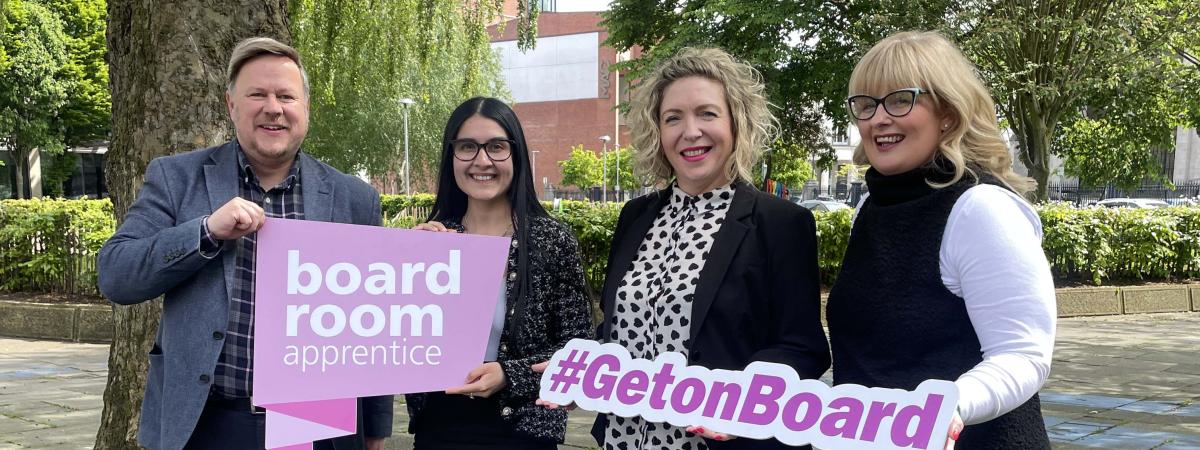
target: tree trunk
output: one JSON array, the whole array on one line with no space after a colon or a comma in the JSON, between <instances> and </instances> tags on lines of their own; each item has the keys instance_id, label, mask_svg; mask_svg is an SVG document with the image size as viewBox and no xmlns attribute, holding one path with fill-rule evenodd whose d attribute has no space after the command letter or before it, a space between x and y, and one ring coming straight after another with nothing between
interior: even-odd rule
<instances>
[{"instance_id":1,"label":"tree trunk","mask_svg":"<svg viewBox=\"0 0 1200 450\"><path fill-rule=\"evenodd\" d=\"M14 188L14 198L21 199L26 199L31 198L30 173L29 152L19 146L13 145L11 153L16 175L16 182Z\"/></svg>"},{"instance_id":2,"label":"tree trunk","mask_svg":"<svg viewBox=\"0 0 1200 450\"><path fill-rule=\"evenodd\" d=\"M230 140L233 135L224 104L225 70L232 47L240 40L254 36L270 36L285 42L291 41L287 25L286 0L188 0L162 1L108 0L108 52L112 101L112 140L106 160L106 176L118 224L136 198L148 162L156 157L214 145ZM110 350L108 379L101 422L95 441L95 449L139 448L136 442L138 420L148 367L146 355L152 346L161 311L160 299L133 306L114 306L114 336Z\"/></svg>"},{"instance_id":3,"label":"tree trunk","mask_svg":"<svg viewBox=\"0 0 1200 450\"><path fill-rule=\"evenodd\" d=\"M1047 125L1047 118L1035 112L1046 109L1044 105L1035 104L1035 100L1025 95L1021 95L1012 100L1014 104L1008 114L1020 147L1018 152L1019 158L1027 170L1029 176L1035 180L1037 184L1036 189L1030 193L1032 202L1044 202L1047 198L1048 178L1050 173L1049 164L1052 135L1056 124Z\"/></svg>"}]
</instances>

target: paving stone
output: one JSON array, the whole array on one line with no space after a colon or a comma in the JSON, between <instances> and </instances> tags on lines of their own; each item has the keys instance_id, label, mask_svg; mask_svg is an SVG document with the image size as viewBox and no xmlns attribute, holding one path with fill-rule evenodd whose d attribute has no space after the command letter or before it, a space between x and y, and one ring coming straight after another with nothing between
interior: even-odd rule
<instances>
[{"instance_id":1,"label":"paving stone","mask_svg":"<svg viewBox=\"0 0 1200 450\"><path fill-rule=\"evenodd\" d=\"M1044 391L1039 394L1043 403L1059 404L1080 406L1092 408L1109 409L1137 402L1139 399L1093 395L1081 395L1061 394L1054 392L1048 392Z\"/></svg>"},{"instance_id":2,"label":"paving stone","mask_svg":"<svg viewBox=\"0 0 1200 450\"><path fill-rule=\"evenodd\" d=\"M1200 449L1200 376L1195 372L1200 354L1200 313L1164 314L1060 319L1052 372L1042 392L1044 419L1056 450L1151 448L1143 444L1162 437L1156 450L1185 448ZM0 449L14 448L25 449L90 448L99 421L106 371L108 346L0 338ZM588 449L596 446L588 433L595 414L577 409L569 415L567 441L560 449ZM411 436L405 433L408 421L402 395L397 401L393 438L388 442L391 449L411 449Z\"/></svg>"},{"instance_id":3,"label":"paving stone","mask_svg":"<svg viewBox=\"0 0 1200 450\"><path fill-rule=\"evenodd\" d=\"M1200 404L1191 404L1191 405L1180 408L1169 412L1168 414L1179 416L1190 417L1196 417L1200 418Z\"/></svg>"},{"instance_id":4,"label":"paving stone","mask_svg":"<svg viewBox=\"0 0 1200 450\"><path fill-rule=\"evenodd\" d=\"M1177 403L1147 400L1144 400L1120 406L1116 408L1125 411L1158 414L1165 413L1169 411L1181 408L1184 405Z\"/></svg>"},{"instance_id":5,"label":"paving stone","mask_svg":"<svg viewBox=\"0 0 1200 450\"><path fill-rule=\"evenodd\" d=\"M1097 433L1082 437L1074 442L1079 444L1113 449L1122 448L1141 448L1150 449L1171 441L1175 435L1170 433L1155 431L1140 431L1118 427L1107 430L1102 433Z\"/></svg>"},{"instance_id":6,"label":"paving stone","mask_svg":"<svg viewBox=\"0 0 1200 450\"><path fill-rule=\"evenodd\" d=\"M1059 441L1075 441L1091 434L1100 432L1110 427L1083 424L1079 424L1067 422L1052 427L1047 430L1049 436L1052 440Z\"/></svg>"}]
</instances>

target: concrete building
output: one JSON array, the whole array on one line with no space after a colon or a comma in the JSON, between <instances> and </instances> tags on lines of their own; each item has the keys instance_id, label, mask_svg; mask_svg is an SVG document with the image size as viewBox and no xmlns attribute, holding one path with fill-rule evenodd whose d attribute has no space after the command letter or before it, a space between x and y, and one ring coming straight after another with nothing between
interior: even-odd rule
<instances>
[{"instance_id":1,"label":"concrete building","mask_svg":"<svg viewBox=\"0 0 1200 450\"><path fill-rule=\"evenodd\" d=\"M1177 182L1200 181L1200 137L1196 129L1178 128L1176 132L1176 144L1173 161L1172 179Z\"/></svg>"},{"instance_id":2,"label":"concrete building","mask_svg":"<svg viewBox=\"0 0 1200 450\"><path fill-rule=\"evenodd\" d=\"M541 196L550 188L561 189L562 171L557 162L568 159L572 146L583 144L584 148L600 152L605 148L629 145L628 130L615 106L626 99L628 84L611 66L618 61L618 53L613 49L602 45L609 33L598 24L602 19L598 12L556 12L554 2L543 2L544 11L539 15L536 48L526 51L518 50L516 41L517 25L512 20L490 28L492 35L492 47L500 53L504 79L515 100L513 107L522 123L530 149L533 153L535 184ZM506 3L506 16L515 16L515 0ZM610 136L607 146L599 139L603 136Z\"/></svg>"}]
</instances>

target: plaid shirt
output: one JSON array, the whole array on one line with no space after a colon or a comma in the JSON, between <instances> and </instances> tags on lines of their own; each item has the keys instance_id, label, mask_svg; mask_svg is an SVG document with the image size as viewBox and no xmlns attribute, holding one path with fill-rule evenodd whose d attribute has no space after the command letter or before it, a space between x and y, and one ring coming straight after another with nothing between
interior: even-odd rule
<instances>
[{"instance_id":1,"label":"plaid shirt","mask_svg":"<svg viewBox=\"0 0 1200 450\"><path fill-rule=\"evenodd\" d=\"M218 395L229 398L244 398L250 396L253 376L251 369L253 354L255 283L256 233L251 233L238 240L236 246L234 279L229 311L229 320L224 347L217 364L212 390ZM239 145L237 154L239 166L239 196L263 207L266 216L273 218L304 219L302 193L299 166L294 162L287 176L279 185L264 191ZM215 254L221 245L210 235L205 219L202 229L203 236L201 252L207 255Z\"/></svg>"}]
</instances>

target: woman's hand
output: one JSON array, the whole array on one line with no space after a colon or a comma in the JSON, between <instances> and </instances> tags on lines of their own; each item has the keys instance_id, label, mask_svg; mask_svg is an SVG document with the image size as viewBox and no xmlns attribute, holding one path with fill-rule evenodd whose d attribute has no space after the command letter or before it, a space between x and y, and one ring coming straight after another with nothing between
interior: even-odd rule
<instances>
[{"instance_id":1,"label":"woman's hand","mask_svg":"<svg viewBox=\"0 0 1200 450\"><path fill-rule=\"evenodd\" d=\"M686 428L687 432L698 435L704 438L720 441L726 441L737 438L735 436L706 429L705 427L694 426Z\"/></svg>"},{"instance_id":2,"label":"woman's hand","mask_svg":"<svg viewBox=\"0 0 1200 450\"><path fill-rule=\"evenodd\" d=\"M440 232L456 232L456 230L450 229L440 222L436 221L431 221L415 225L412 229L417 230L431 231Z\"/></svg>"},{"instance_id":3,"label":"woman's hand","mask_svg":"<svg viewBox=\"0 0 1200 450\"><path fill-rule=\"evenodd\" d=\"M961 432L964 427L964 423L956 410L952 420L950 429L948 433L948 438L946 442L945 450L953 450L957 439L958 439Z\"/></svg>"},{"instance_id":4,"label":"woman's hand","mask_svg":"<svg viewBox=\"0 0 1200 450\"><path fill-rule=\"evenodd\" d=\"M507 380L501 367L498 362L487 362L471 370L466 377L464 385L448 389L444 392L448 394L462 394L472 398L477 397L487 398L504 388L507 384Z\"/></svg>"},{"instance_id":5,"label":"woman's hand","mask_svg":"<svg viewBox=\"0 0 1200 450\"><path fill-rule=\"evenodd\" d=\"M538 398L535 402L536 405L541 406L547 409L563 409L569 412L570 411L575 409L576 405L573 403L566 405L561 405ZM544 373L549 364L549 361L545 361L531 366L531 370L536 373Z\"/></svg>"}]
</instances>

